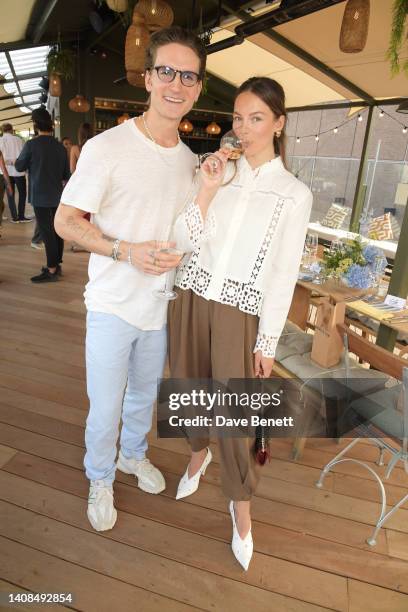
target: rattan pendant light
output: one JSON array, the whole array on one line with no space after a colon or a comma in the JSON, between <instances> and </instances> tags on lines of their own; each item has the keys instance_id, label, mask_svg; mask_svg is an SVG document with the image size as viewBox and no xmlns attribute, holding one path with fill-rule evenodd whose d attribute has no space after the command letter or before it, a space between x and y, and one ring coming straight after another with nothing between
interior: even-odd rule
<instances>
[{"instance_id":1,"label":"rattan pendant light","mask_svg":"<svg viewBox=\"0 0 408 612\"><path fill-rule=\"evenodd\" d=\"M370 0L348 0L345 9L342 22L339 45L342 52L349 53L357 53L362 51L366 44L368 33L370 10Z\"/></svg>"},{"instance_id":2,"label":"rattan pendant light","mask_svg":"<svg viewBox=\"0 0 408 612\"><path fill-rule=\"evenodd\" d=\"M128 74L134 72L140 74L144 69L145 51L150 39L150 35L146 25L145 17L137 10L137 4L133 12L132 23L127 32L125 46L125 65L127 73L127 79L130 84L136 84L130 81L134 80L134 76Z\"/></svg>"},{"instance_id":3,"label":"rattan pendant light","mask_svg":"<svg viewBox=\"0 0 408 612\"><path fill-rule=\"evenodd\" d=\"M207 125L206 130L207 134L212 135L216 135L220 134L221 130L221 127L214 121L211 122L211 123Z\"/></svg>"},{"instance_id":4,"label":"rattan pendant light","mask_svg":"<svg viewBox=\"0 0 408 612\"><path fill-rule=\"evenodd\" d=\"M78 93L75 97L70 100L68 104L70 110L74 111L72 112L85 113L90 110L90 104L87 100L82 94ZM80 53L79 36L78 32L77 41L77 60L78 82L78 91L82 90L81 89L80 76Z\"/></svg>"},{"instance_id":5,"label":"rattan pendant light","mask_svg":"<svg viewBox=\"0 0 408 612\"><path fill-rule=\"evenodd\" d=\"M128 0L106 0L106 2L108 6L111 10L115 12L122 13L126 11L128 7Z\"/></svg>"},{"instance_id":6,"label":"rattan pendant light","mask_svg":"<svg viewBox=\"0 0 408 612\"><path fill-rule=\"evenodd\" d=\"M69 101L68 105L70 110L74 111L72 112L84 113L88 112L90 109L90 104L84 96L80 94L77 94L76 96Z\"/></svg>"},{"instance_id":7,"label":"rattan pendant light","mask_svg":"<svg viewBox=\"0 0 408 612\"><path fill-rule=\"evenodd\" d=\"M117 120L117 124L119 125L123 123L129 119L130 117L128 113L124 113L123 115L119 116Z\"/></svg>"},{"instance_id":8,"label":"rattan pendant light","mask_svg":"<svg viewBox=\"0 0 408 612\"><path fill-rule=\"evenodd\" d=\"M173 23L174 15L172 8L165 0L139 0L134 9L138 11L145 17L146 24L150 31L153 31L168 27Z\"/></svg>"},{"instance_id":9,"label":"rattan pendant light","mask_svg":"<svg viewBox=\"0 0 408 612\"><path fill-rule=\"evenodd\" d=\"M54 97L60 97L62 92L62 88L61 79L58 73L52 72L49 76L49 94Z\"/></svg>"},{"instance_id":10,"label":"rattan pendant light","mask_svg":"<svg viewBox=\"0 0 408 612\"><path fill-rule=\"evenodd\" d=\"M145 84L145 79L144 72L136 71L127 71L127 80L129 84L133 86L138 87L144 88Z\"/></svg>"},{"instance_id":11,"label":"rattan pendant light","mask_svg":"<svg viewBox=\"0 0 408 612\"><path fill-rule=\"evenodd\" d=\"M183 133L190 133L193 131L194 127L192 123L186 118L184 119L183 119L179 125L179 131Z\"/></svg>"}]
</instances>

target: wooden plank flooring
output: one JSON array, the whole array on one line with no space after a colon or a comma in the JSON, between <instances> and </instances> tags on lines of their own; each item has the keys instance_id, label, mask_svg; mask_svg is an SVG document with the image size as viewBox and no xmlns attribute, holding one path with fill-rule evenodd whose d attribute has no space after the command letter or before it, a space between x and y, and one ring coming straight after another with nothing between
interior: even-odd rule
<instances>
[{"instance_id":1,"label":"wooden plank flooring","mask_svg":"<svg viewBox=\"0 0 408 612\"><path fill-rule=\"evenodd\" d=\"M180 501L174 499L177 483L187 464L188 450L183 440L160 440L151 432L149 457L164 473L168 487L159 497L140 492L133 478L118 472L114 491L119 520L112 531L100 534L92 530L86 518L87 481L83 474L84 430L87 407L83 353L84 327L83 287L86 277L87 254L67 252L64 258L64 276L60 283L35 286L28 279L44 265L44 253L29 248L32 225L6 225L0 245L0 592L74 592L73 609L87 611L182 610L309 612L332 610L343 612L405 612L408 608L408 505L398 511L379 534L377 546L372 549L365 543L379 512L378 491L368 472L347 462L327 476L323 491L313 486L323 465L340 449L330 440L309 440L300 463L290 460L291 440L273 440L273 461L266 466L253 506L254 557L248 573L241 571L230 550L231 526L226 503L219 488L219 455L214 444L214 460L195 495ZM386 490L392 503L404 495L408 484L408 476L401 467L395 468ZM376 450L364 441L356 446L350 455L374 465Z\"/></svg>"}]
</instances>

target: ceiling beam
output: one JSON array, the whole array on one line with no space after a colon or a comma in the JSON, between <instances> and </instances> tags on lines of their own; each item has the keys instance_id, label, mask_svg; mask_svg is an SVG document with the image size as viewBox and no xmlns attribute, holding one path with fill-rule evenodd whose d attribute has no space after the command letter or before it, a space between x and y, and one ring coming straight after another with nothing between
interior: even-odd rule
<instances>
[{"instance_id":1,"label":"ceiling beam","mask_svg":"<svg viewBox=\"0 0 408 612\"><path fill-rule=\"evenodd\" d=\"M25 103L19 104L14 104L14 105L2 108L0 108L0 113L6 111L11 110L15 108L22 108L20 107L30 108L34 105L36 105L40 103L39 99L38 102Z\"/></svg>"},{"instance_id":2,"label":"ceiling beam","mask_svg":"<svg viewBox=\"0 0 408 612\"><path fill-rule=\"evenodd\" d=\"M2 101L12 99L18 96L18 94L14 93L13 94L9 94L4 96L0 96L0 101ZM36 90L31 90L23 93L26 96L35 94L40 93L44 90L41 89L34 89ZM1 108L0 110L1 112Z\"/></svg>"},{"instance_id":3,"label":"ceiling beam","mask_svg":"<svg viewBox=\"0 0 408 612\"><path fill-rule=\"evenodd\" d=\"M50 17L58 1L59 0L38 0L31 15L30 22L28 25L26 32L26 38L36 44L38 44L42 37L46 29Z\"/></svg>"},{"instance_id":4,"label":"ceiling beam","mask_svg":"<svg viewBox=\"0 0 408 612\"><path fill-rule=\"evenodd\" d=\"M15 72L14 66L12 60L10 56L10 52L6 51L5 54L10 70L12 74L20 97L23 99L23 95L21 91L20 85L18 81L18 78Z\"/></svg>"},{"instance_id":5,"label":"ceiling beam","mask_svg":"<svg viewBox=\"0 0 408 612\"><path fill-rule=\"evenodd\" d=\"M18 79L19 81L37 78L41 79L43 76L47 76L47 75L46 71L42 70L44 71L40 71L23 75L19 76ZM0 85L11 83L15 82L16 78L14 77L12 78L6 79L0 78Z\"/></svg>"},{"instance_id":6,"label":"ceiling beam","mask_svg":"<svg viewBox=\"0 0 408 612\"><path fill-rule=\"evenodd\" d=\"M335 103L328 103L305 106L295 107L291 107L287 108L287 112L313 111L314 110L326 110L346 108L361 107L368 107L372 105L362 100L353 102L347 101ZM380 107L384 106L397 105L401 104L407 98L388 98L384 100L379 99L375 100L375 105Z\"/></svg>"}]
</instances>

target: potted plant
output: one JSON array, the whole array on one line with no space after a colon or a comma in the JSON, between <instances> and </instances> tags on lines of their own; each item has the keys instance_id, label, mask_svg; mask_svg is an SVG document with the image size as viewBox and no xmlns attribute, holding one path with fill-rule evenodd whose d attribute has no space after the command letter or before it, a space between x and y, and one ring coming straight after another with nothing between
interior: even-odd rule
<instances>
[{"instance_id":1,"label":"potted plant","mask_svg":"<svg viewBox=\"0 0 408 612\"><path fill-rule=\"evenodd\" d=\"M391 33L389 47L387 53L387 57L391 64L391 72L394 76L399 73L401 68L400 56L404 42L407 44L407 36L405 32L408 12L408 0L394 0L393 9L393 16ZM408 74L408 60L405 60L402 65L402 69Z\"/></svg>"},{"instance_id":2,"label":"potted plant","mask_svg":"<svg viewBox=\"0 0 408 612\"><path fill-rule=\"evenodd\" d=\"M62 49L59 44L50 49L47 58L47 68L49 74L54 73L67 80L73 79L75 75L75 56L71 49Z\"/></svg>"}]
</instances>

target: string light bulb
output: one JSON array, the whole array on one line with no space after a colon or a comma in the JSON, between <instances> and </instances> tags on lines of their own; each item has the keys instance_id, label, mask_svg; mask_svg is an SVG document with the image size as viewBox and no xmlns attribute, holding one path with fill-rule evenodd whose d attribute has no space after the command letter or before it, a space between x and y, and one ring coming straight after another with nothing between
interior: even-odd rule
<instances>
[{"instance_id":1,"label":"string light bulb","mask_svg":"<svg viewBox=\"0 0 408 612\"><path fill-rule=\"evenodd\" d=\"M333 133L336 134L338 133L338 127L336 127L333 129Z\"/></svg>"},{"instance_id":2,"label":"string light bulb","mask_svg":"<svg viewBox=\"0 0 408 612\"><path fill-rule=\"evenodd\" d=\"M319 137L317 134L315 137L315 141L318 142L319 141Z\"/></svg>"},{"instance_id":3,"label":"string light bulb","mask_svg":"<svg viewBox=\"0 0 408 612\"><path fill-rule=\"evenodd\" d=\"M379 116L381 119L384 115L384 111L381 109L379 113Z\"/></svg>"},{"instance_id":4,"label":"string light bulb","mask_svg":"<svg viewBox=\"0 0 408 612\"><path fill-rule=\"evenodd\" d=\"M296 139L297 144L298 143L300 143L300 139L298 136Z\"/></svg>"},{"instance_id":5,"label":"string light bulb","mask_svg":"<svg viewBox=\"0 0 408 612\"><path fill-rule=\"evenodd\" d=\"M358 117L358 121L361 122L362 122L363 118L361 114L359 114Z\"/></svg>"},{"instance_id":6,"label":"string light bulb","mask_svg":"<svg viewBox=\"0 0 408 612\"><path fill-rule=\"evenodd\" d=\"M406 134L408 131L408 127L406 126L405 125L402 131L403 134Z\"/></svg>"}]
</instances>

